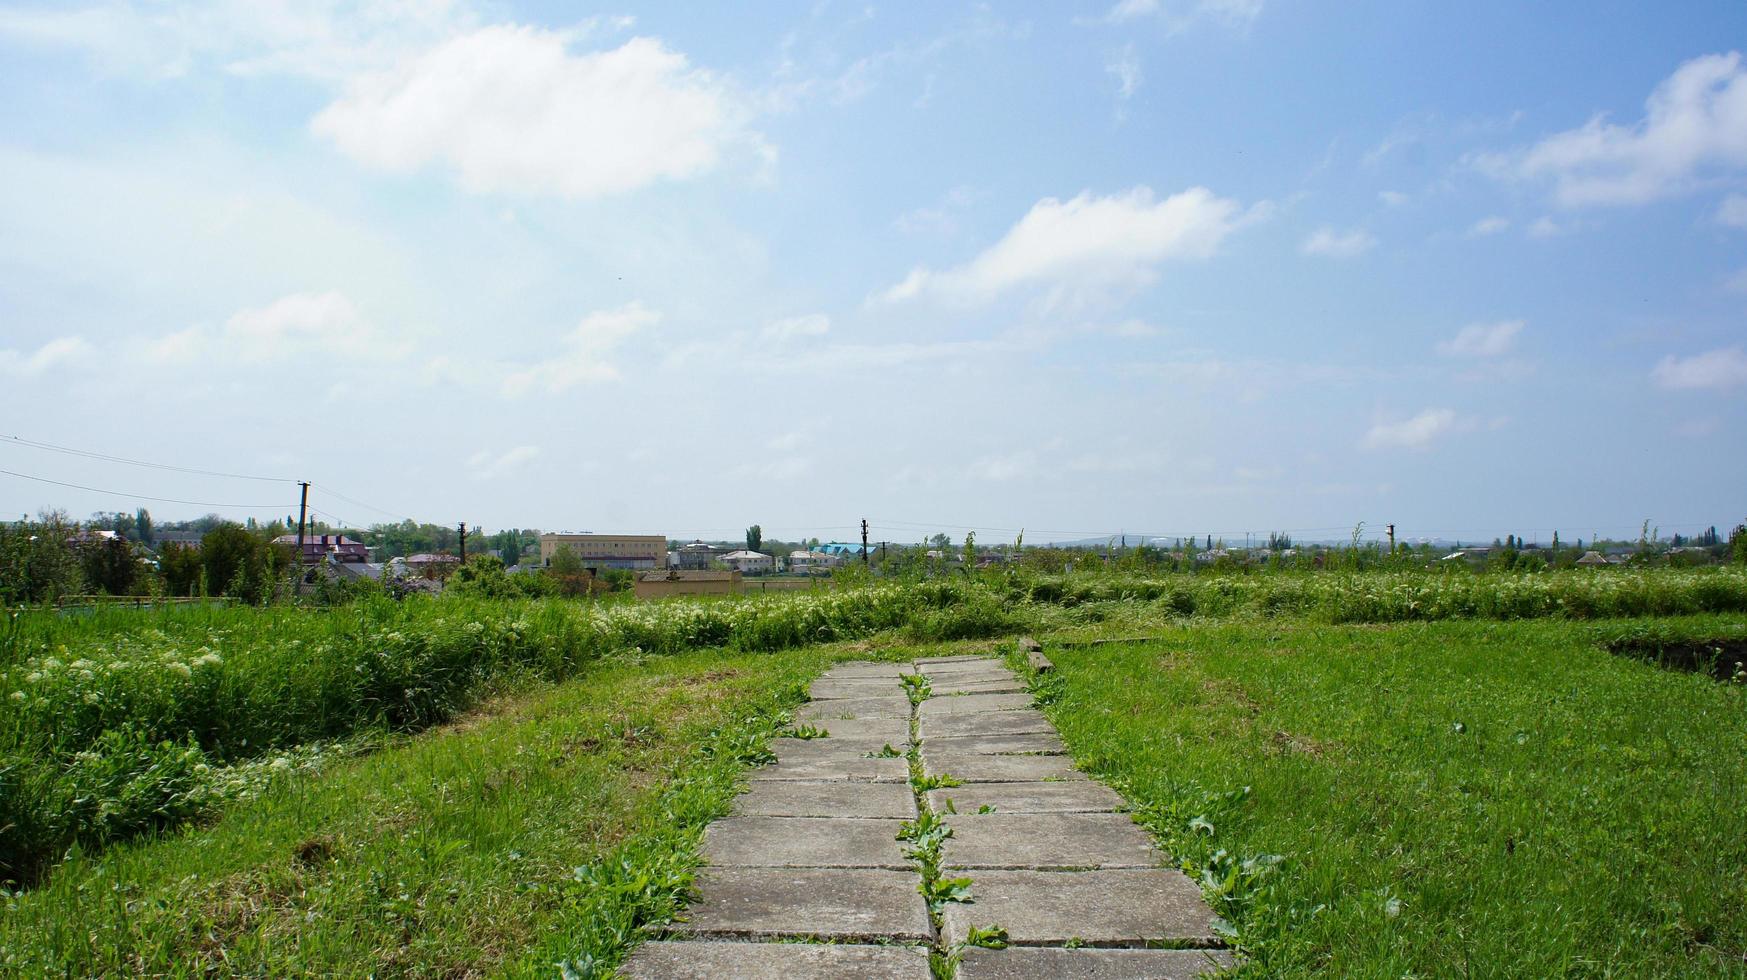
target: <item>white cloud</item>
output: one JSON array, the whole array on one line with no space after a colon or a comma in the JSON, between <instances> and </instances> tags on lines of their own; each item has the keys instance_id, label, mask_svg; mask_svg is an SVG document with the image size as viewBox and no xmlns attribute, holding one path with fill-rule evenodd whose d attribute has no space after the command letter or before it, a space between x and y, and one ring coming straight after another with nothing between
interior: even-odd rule
<instances>
[{"instance_id":1,"label":"white cloud","mask_svg":"<svg viewBox=\"0 0 1747 980\"><path fill-rule=\"evenodd\" d=\"M1469 229L1467 234L1471 237L1481 237L1488 236L1502 232L1508 229L1511 223L1508 219L1501 216L1490 216L1475 222Z\"/></svg>"},{"instance_id":2,"label":"white cloud","mask_svg":"<svg viewBox=\"0 0 1747 980\"><path fill-rule=\"evenodd\" d=\"M456 0L406 0L387 4L368 0L213 0L198 4L136 3L115 0L84 5L46 5L34 8L0 9L0 35L39 46L68 48L83 51L105 73L177 78L209 65L235 75L285 74L332 81L388 62L473 24L475 18Z\"/></svg>"},{"instance_id":3,"label":"white cloud","mask_svg":"<svg viewBox=\"0 0 1747 980\"><path fill-rule=\"evenodd\" d=\"M1156 266L1170 260L1206 258L1214 253L1225 237L1248 221L1266 215L1265 203L1244 211L1239 204L1198 186L1157 201L1151 189L1142 185L1122 194L1101 197L1085 192L1067 201L1043 198L995 244L963 266L936 273L920 266L880 296L894 303L930 293L963 302L986 302L1014 288L1043 285L1074 294L1151 283L1157 276Z\"/></svg>"},{"instance_id":4,"label":"white cloud","mask_svg":"<svg viewBox=\"0 0 1747 980\"><path fill-rule=\"evenodd\" d=\"M1522 319L1489 323L1474 323L1462 327L1452 339L1437 344L1437 351L1444 356L1489 358L1501 356L1512 350L1525 323Z\"/></svg>"},{"instance_id":5,"label":"white cloud","mask_svg":"<svg viewBox=\"0 0 1747 980\"><path fill-rule=\"evenodd\" d=\"M473 191L589 198L633 190L659 181L691 179L715 168L731 145L763 145L745 126L747 113L727 84L652 38L637 37L612 50L572 54L568 34L505 24L456 36L390 70L363 75L312 120L312 130L361 163L387 172L408 173L439 161L452 168L462 186Z\"/></svg>"},{"instance_id":6,"label":"white cloud","mask_svg":"<svg viewBox=\"0 0 1747 980\"><path fill-rule=\"evenodd\" d=\"M1264 6L1264 0L1192 0L1180 3L1163 3L1159 0L1119 0L1104 17L1106 22L1115 24L1143 18L1155 17L1164 21L1172 31L1182 31L1198 20L1212 20L1235 29L1247 29L1260 14Z\"/></svg>"},{"instance_id":7,"label":"white cloud","mask_svg":"<svg viewBox=\"0 0 1747 980\"><path fill-rule=\"evenodd\" d=\"M15 376L33 376L40 375L59 365L73 363L84 359L94 353L94 348L80 337L72 336L48 341L31 353L10 349L0 349L0 373Z\"/></svg>"},{"instance_id":8,"label":"white cloud","mask_svg":"<svg viewBox=\"0 0 1747 980\"><path fill-rule=\"evenodd\" d=\"M1409 198L1407 194L1398 191L1388 190L1384 190L1379 192L1378 196L1381 202L1386 205L1393 208L1403 206L1408 202Z\"/></svg>"},{"instance_id":9,"label":"white cloud","mask_svg":"<svg viewBox=\"0 0 1747 980\"><path fill-rule=\"evenodd\" d=\"M1138 90L1143 78L1141 65L1135 54L1133 44L1125 46L1118 57L1106 64L1105 69L1107 73L1115 76L1118 82L1118 100L1127 100Z\"/></svg>"},{"instance_id":10,"label":"white cloud","mask_svg":"<svg viewBox=\"0 0 1747 980\"><path fill-rule=\"evenodd\" d=\"M1394 422L1378 422L1367 431L1363 444L1366 449L1424 449L1441 436L1465 428L1468 424L1459 419L1453 409L1427 409L1410 418Z\"/></svg>"},{"instance_id":11,"label":"white cloud","mask_svg":"<svg viewBox=\"0 0 1747 980\"><path fill-rule=\"evenodd\" d=\"M1303 254L1344 258L1359 255L1375 246L1376 240L1372 235L1362 229L1341 233L1329 227L1323 227L1316 231L1303 242L1300 249Z\"/></svg>"},{"instance_id":12,"label":"white cloud","mask_svg":"<svg viewBox=\"0 0 1747 980\"><path fill-rule=\"evenodd\" d=\"M607 359L628 337L660 322L661 315L634 301L619 308L589 313L565 339L565 350L549 359L515 367L503 382L502 391L507 395L516 396L537 388L550 393L558 393L581 384L616 380L619 376L617 366Z\"/></svg>"},{"instance_id":13,"label":"white cloud","mask_svg":"<svg viewBox=\"0 0 1747 980\"><path fill-rule=\"evenodd\" d=\"M500 453L483 450L472 455L468 460L472 478L479 481L491 480L511 475L529 461L537 457L541 451L537 445L522 445Z\"/></svg>"},{"instance_id":14,"label":"white cloud","mask_svg":"<svg viewBox=\"0 0 1747 980\"><path fill-rule=\"evenodd\" d=\"M998 482L1006 482L1030 477L1036 472L1038 461L1036 453L1028 449L1009 453L985 455L972 461L968 467L970 474L983 479Z\"/></svg>"},{"instance_id":15,"label":"white cloud","mask_svg":"<svg viewBox=\"0 0 1747 980\"><path fill-rule=\"evenodd\" d=\"M764 326L760 332L761 338L767 341L778 342L800 337L821 336L829 332L831 322L828 315L815 313L775 320Z\"/></svg>"},{"instance_id":16,"label":"white cloud","mask_svg":"<svg viewBox=\"0 0 1747 980\"><path fill-rule=\"evenodd\" d=\"M288 357L315 353L366 358L396 358L405 352L404 347L387 340L341 292L333 291L321 293L293 293L264 307L241 310L228 319L219 337L227 350L247 361L283 360ZM196 328L158 338L150 352L161 359L184 358L198 353L206 340Z\"/></svg>"},{"instance_id":17,"label":"white cloud","mask_svg":"<svg viewBox=\"0 0 1747 980\"><path fill-rule=\"evenodd\" d=\"M1640 204L1690 190L1707 174L1747 168L1747 70L1743 70L1739 52L1701 56L1683 63L1649 95L1644 118L1628 127L1609 122L1600 114L1581 127L1550 136L1518 156L1488 156L1478 161L1484 170L1516 176L1553 179L1555 200L1568 207Z\"/></svg>"},{"instance_id":18,"label":"white cloud","mask_svg":"<svg viewBox=\"0 0 1747 980\"><path fill-rule=\"evenodd\" d=\"M1718 223L1737 228L1747 228L1747 194L1731 193L1725 197L1719 205L1715 217Z\"/></svg>"},{"instance_id":19,"label":"white cloud","mask_svg":"<svg viewBox=\"0 0 1747 980\"><path fill-rule=\"evenodd\" d=\"M1559 224L1549 217L1543 216L1529 226L1527 233L1531 238L1543 239L1557 236L1572 230L1569 226Z\"/></svg>"},{"instance_id":20,"label":"white cloud","mask_svg":"<svg viewBox=\"0 0 1747 980\"><path fill-rule=\"evenodd\" d=\"M1747 352L1740 346L1719 349L1683 358L1668 355L1652 370L1652 378L1661 387L1675 389L1727 388L1747 384Z\"/></svg>"}]
</instances>

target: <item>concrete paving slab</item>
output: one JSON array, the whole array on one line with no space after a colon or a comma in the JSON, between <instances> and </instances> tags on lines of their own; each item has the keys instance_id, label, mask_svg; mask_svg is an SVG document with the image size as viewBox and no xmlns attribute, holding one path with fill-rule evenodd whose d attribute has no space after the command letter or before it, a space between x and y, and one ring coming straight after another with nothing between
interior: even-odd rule
<instances>
[{"instance_id":1,"label":"concrete paving slab","mask_svg":"<svg viewBox=\"0 0 1747 980\"><path fill-rule=\"evenodd\" d=\"M753 769L748 775L750 782L787 781L814 781L835 780L857 782L908 783L908 761L904 758L865 758L860 755L813 748L826 740L803 742L796 748L780 753L778 763Z\"/></svg>"},{"instance_id":2,"label":"concrete paving slab","mask_svg":"<svg viewBox=\"0 0 1747 980\"><path fill-rule=\"evenodd\" d=\"M965 682L948 682L936 681L930 683L931 697L977 694L1012 693L1024 693L1027 689L1017 679L980 680Z\"/></svg>"},{"instance_id":3,"label":"concrete paving slab","mask_svg":"<svg viewBox=\"0 0 1747 980\"><path fill-rule=\"evenodd\" d=\"M915 947L830 944L706 942L650 942L635 950L615 975L632 980L837 980L846 976L871 980L926 980L930 976L927 950Z\"/></svg>"},{"instance_id":4,"label":"concrete paving slab","mask_svg":"<svg viewBox=\"0 0 1747 980\"><path fill-rule=\"evenodd\" d=\"M706 862L714 867L883 868L902 870L911 867L895 837L902 820L822 817L747 816L719 819L706 828L703 851ZM967 853L980 853L981 843L968 846ZM987 835L979 831L977 841L985 840ZM1010 819L1026 819L1025 815L1016 815Z\"/></svg>"},{"instance_id":5,"label":"concrete paving slab","mask_svg":"<svg viewBox=\"0 0 1747 980\"><path fill-rule=\"evenodd\" d=\"M896 679L902 675L915 672L915 665L907 662L895 663L887 662L852 661L837 663L821 676L830 678L881 677Z\"/></svg>"},{"instance_id":6,"label":"concrete paving slab","mask_svg":"<svg viewBox=\"0 0 1747 980\"><path fill-rule=\"evenodd\" d=\"M858 718L852 719L830 718L797 719L795 725L805 725L828 732L831 737L858 738L862 737L894 740L894 746L909 739L909 721L907 717L897 718Z\"/></svg>"},{"instance_id":7,"label":"concrete paving slab","mask_svg":"<svg viewBox=\"0 0 1747 980\"><path fill-rule=\"evenodd\" d=\"M923 665L917 669L932 681L980 679L994 679L1014 676L1012 671L1004 665L993 662L970 664L951 664L931 666Z\"/></svg>"},{"instance_id":8,"label":"concrete paving slab","mask_svg":"<svg viewBox=\"0 0 1747 980\"><path fill-rule=\"evenodd\" d=\"M977 754L1063 754L1066 748L1057 735L1040 732L1010 735L978 735L929 738L924 740L925 747L935 751L958 752Z\"/></svg>"},{"instance_id":9,"label":"concrete paving slab","mask_svg":"<svg viewBox=\"0 0 1747 980\"><path fill-rule=\"evenodd\" d=\"M959 980L1104 980L1189 980L1233 966L1233 957L1225 950L1062 949L1034 947L1012 947L1004 950L972 949L966 951L956 974Z\"/></svg>"},{"instance_id":10,"label":"concrete paving slab","mask_svg":"<svg viewBox=\"0 0 1747 980\"><path fill-rule=\"evenodd\" d=\"M1123 811L1128 808L1120 796L1102 784L1089 780L1051 782L967 783L963 786L931 791L928 795L929 806L937 812L944 811L949 800L959 814L975 814L984 806L993 807L995 813L1085 813Z\"/></svg>"},{"instance_id":11,"label":"concrete paving slab","mask_svg":"<svg viewBox=\"0 0 1747 980\"><path fill-rule=\"evenodd\" d=\"M1164 857L1153 844L1148 834L1123 813L998 813L982 815L962 812L948 820L954 835L944 843L943 865L950 868L1056 870L1103 868L1152 868L1160 865Z\"/></svg>"},{"instance_id":12,"label":"concrete paving slab","mask_svg":"<svg viewBox=\"0 0 1747 980\"><path fill-rule=\"evenodd\" d=\"M888 745L902 754L907 744L907 739L895 740L876 736L836 736L818 739L777 738L770 741L771 750L776 753L779 761L792 757L799 758L838 757L847 758L864 756L868 753L881 753Z\"/></svg>"},{"instance_id":13,"label":"concrete paving slab","mask_svg":"<svg viewBox=\"0 0 1747 980\"><path fill-rule=\"evenodd\" d=\"M754 783L749 791L736 799L732 813L744 816L817 817L915 819L917 812L913 793L906 783L864 783L838 780L819 782L791 781L766 781Z\"/></svg>"},{"instance_id":14,"label":"concrete paving slab","mask_svg":"<svg viewBox=\"0 0 1747 980\"><path fill-rule=\"evenodd\" d=\"M797 721L810 721L816 719L850 719L871 718L906 719L910 718L911 704L907 698L901 694L897 696L875 697L859 697L810 702L797 709L794 716Z\"/></svg>"},{"instance_id":15,"label":"concrete paving slab","mask_svg":"<svg viewBox=\"0 0 1747 980\"><path fill-rule=\"evenodd\" d=\"M1179 871L1146 869L1071 872L985 871L973 875L972 904L949 903L945 909L943 935L948 943L963 942L972 926L1001 925L1014 945L1063 945L1076 940L1081 946L1130 947L1167 943L1215 946L1212 911L1202 900L1199 888Z\"/></svg>"},{"instance_id":16,"label":"concrete paving slab","mask_svg":"<svg viewBox=\"0 0 1747 980\"><path fill-rule=\"evenodd\" d=\"M919 718L925 721L932 718L979 713L1030 709L1034 704L1029 694L970 694L957 696L931 697L919 706Z\"/></svg>"},{"instance_id":17,"label":"concrete paving slab","mask_svg":"<svg viewBox=\"0 0 1747 980\"><path fill-rule=\"evenodd\" d=\"M815 701L876 697L908 697L905 688L896 680L884 678L846 678L842 679L820 679L813 682L809 689L809 696Z\"/></svg>"},{"instance_id":18,"label":"concrete paving slab","mask_svg":"<svg viewBox=\"0 0 1747 980\"><path fill-rule=\"evenodd\" d=\"M919 733L923 740L945 737L976 735L1002 735L1040 733L1054 733L1055 729L1043 714L1032 709L960 715L936 715L921 719Z\"/></svg>"},{"instance_id":19,"label":"concrete paving slab","mask_svg":"<svg viewBox=\"0 0 1747 980\"><path fill-rule=\"evenodd\" d=\"M985 655L968 654L962 655L916 658L914 663L920 666L931 666L947 664L968 663L998 663L998 659Z\"/></svg>"},{"instance_id":20,"label":"concrete paving slab","mask_svg":"<svg viewBox=\"0 0 1747 980\"><path fill-rule=\"evenodd\" d=\"M1085 780L1085 776L1073 768L1067 756L989 755L960 752L930 751L925 741L922 754L925 771L930 774L948 774L966 783L987 782L1026 782L1068 780Z\"/></svg>"},{"instance_id":21,"label":"concrete paving slab","mask_svg":"<svg viewBox=\"0 0 1747 980\"><path fill-rule=\"evenodd\" d=\"M687 921L674 924L674 932L699 937L731 939L766 939L788 937L812 937L845 941L891 940L925 942L931 938L930 925L914 871L820 869L703 868L694 883L699 899L689 908Z\"/></svg>"}]
</instances>

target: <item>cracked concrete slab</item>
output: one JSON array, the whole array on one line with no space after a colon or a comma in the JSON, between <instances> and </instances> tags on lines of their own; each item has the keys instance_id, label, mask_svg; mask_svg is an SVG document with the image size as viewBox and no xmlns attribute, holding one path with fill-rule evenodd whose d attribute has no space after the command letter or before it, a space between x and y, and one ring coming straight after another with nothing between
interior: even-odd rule
<instances>
[{"instance_id":1,"label":"cracked concrete slab","mask_svg":"<svg viewBox=\"0 0 1747 980\"><path fill-rule=\"evenodd\" d=\"M1066 748L1057 735L1038 732L1012 735L984 735L952 736L923 739L925 748L940 751L980 754L1063 754Z\"/></svg>"},{"instance_id":2,"label":"cracked concrete slab","mask_svg":"<svg viewBox=\"0 0 1747 980\"><path fill-rule=\"evenodd\" d=\"M1065 949L1034 947L1012 947L1003 950L969 949L964 955L956 975L960 980L1054 980L1059 977L1077 980L1190 980L1231 967L1234 961L1230 953L1224 950L1104 949Z\"/></svg>"},{"instance_id":3,"label":"cracked concrete slab","mask_svg":"<svg viewBox=\"0 0 1747 980\"><path fill-rule=\"evenodd\" d=\"M890 678L895 680L902 675L916 672L914 665L907 662L886 662L853 661L838 663L825 672L821 677L837 679L858 678Z\"/></svg>"},{"instance_id":4,"label":"cracked concrete slab","mask_svg":"<svg viewBox=\"0 0 1747 980\"><path fill-rule=\"evenodd\" d=\"M907 697L900 694L895 696L873 697L858 697L809 702L797 709L794 716L797 721L876 718L909 720L911 705Z\"/></svg>"},{"instance_id":5,"label":"cracked concrete slab","mask_svg":"<svg viewBox=\"0 0 1747 980\"><path fill-rule=\"evenodd\" d=\"M647 943L634 951L616 975L632 980L829 980L851 977L867 980L926 980L931 976L927 950L919 947L830 944L705 942L667 941Z\"/></svg>"},{"instance_id":6,"label":"cracked concrete slab","mask_svg":"<svg viewBox=\"0 0 1747 980\"><path fill-rule=\"evenodd\" d=\"M997 659L986 655L970 654L917 658L913 662L919 666L933 666L949 664L976 663L999 663Z\"/></svg>"},{"instance_id":7,"label":"cracked concrete slab","mask_svg":"<svg viewBox=\"0 0 1747 980\"><path fill-rule=\"evenodd\" d=\"M968 783L989 782L1028 782L1087 779L1084 775L1073 768L1070 758L1058 755L995 755L931 750L925 740L922 751L925 771L930 774L947 774Z\"/></svg>"},{"instance_id":8,"label":"cracked concrete slab","mask_svg":"<svg viewBox=\"0 0 1747 980\"><path fill-rule=\"evenodd\" d=\"M1030 709L978 713L959 715L937 715L923 720L919 727L919 734L924 741L935 738L974 735L1002 735L1040 733L1054 733L1054 727L1041 712Z\"/></svg>"},{"instance_id":9,"label":"cracked concrete slab","mask_svg":"<svg viewBox=\"0 0 1747 980\"><path fill-rule=\"evenodd\" d=\"M809 696L815 701L877 697L908 697L901 682L883 678L847 678L843 679L818 679L809 687Z\"/></svg>"},{"instance_id":10,"label":"cracked concrete slab","mask_svg":"<svg viewBox=\"0 0 1747 980\"><path fill-rule=\"evenodd\" d=\"M914 819L917 815L914 796L907 783L869 783L835 780L818 782L800 781L765 781L753 783L751 790L735 799L733 814L745 816L820 817Z\"/></svg>"},{"instance_id":11,"label":"cracked concrete slab","mask_svg":"<svg viewBox=\"0 0 1747 980\"><path fill-rule=\"evenodd\" d=\"M931 697L919 706L919 717L924 724L929 720L943 717L979 713L1030 709L1034 705L1029 694L970 694L955 696Z\"/></svg>"},{"instance_id":12,"label":"cracked concrete slab","mask_svg":"<svg viewBox=\"0 0 1747 980\"><path fill-rule=\"evenodd\" d=\"M778 750L778 763L753 769L748 776L751 782L797 780L811 781L832 780L908 783L908 761L903 758L866 758L859 754L818 747L831 739L800 741L795 747Z\"/></svg>"},{"instance_id":13,"label":"cracked concrete slab","mask_svg":"<svg viewBox=\"0 0 1747 980\"><path fill-rule=\"evenodd\" d=\"M1212 928L1214 916L1195 884L1178 870L1141 869L1070 872L1026 871L984 871L973 875L972 904L949 903L944 911L943 935L948 943L963 942L971 927L999 925L1007 930L1011 944L1040 946L1076 944L1097 947L1135 947L1164 944L1218 945Z\"/></svg>"},{"instance_id":14,"label":"cracked concrete slab","mask_svg":"<svg viewBox=\"0 0 1747 980\"><path fill-rule=\"evenodd\" d=\"M1123 813L996 813L983 815L961 812L947 820L953 833L943 846L943 865L950 868L1056 870L1106 868L1156 868L1164 860L1147 833Z\"/></svg>"},{"instance_id":15,"label":"cracked concrete slab","mask_svg":"<svg viewBox=\"0 0 1747 980\"><path fill-rule=\"evenodd\" d=\"M911 868L896 837L901 820L828 817L738 816L719 819L707 827L702 851L709 865L725 867L877 868L900 870Z\"/></svg>"},{"instance_id":16,"label":"cracked concrete slab","mask_svg":"<svg viewBox=\"0 0 1747 980\"><path fill-rule=\"evenodd\" d=\"M943 812L949 800L959 814L975 814L984 807L992 807L996 813L1082 813L1123 811L1128 808L1122 798L1103 784L1088 780L1050 782L968 783L962 786L932 791L927 794L929 806L937 812Z\"/></svg>"},{"instance_id":17,"label":"cracked concrete slab","mask_svg":"<svg viewBox=\"0 0 1747 980\"><path fill-rule=\"evenodd\" d=\"M1003 693L1021 693L1025 691L1024 685L1014 678L967 681L943 680L931 680L930 690L933 697L974 694Z\"/></svg>"},{"instance_id":18,"label":"cracked concrete slab","mask_svg":"<svg viewBox=\"0 0 1747 980\"><path fill-rule=\"evenodd\" d=\"M834 736L821 739L776 738L771 740L770 746L780 761L791 758L816 758L831 757L852 758L881 753L889 746L901 754L908 743L907 739L894 740L875 736Z\"/></svg>"},{"instance_id":19,"label":"cracked concrete slab","mask_svg":"<svg viewBox=\"0 0 1747 980\"><path fill-rule=\"evenodd\" d=\"M893 745L909 742L909 720L905 718L816 718L812 719L796 719L795 726L804 725L827 732L833 738L878 738L884 740L893 740Z\"/></svg>"},{"instance_id":20,"label":"cracked concrete slab","mask_svg":"<svg viewBox=\"0 0 1747 980\"><path fill-rule=\"evenodd\" d=\"M688 910L686 921L674 924L674 931L698 937L750 939L809 937L842 941L888 940L926 942L931 939L931 928L914 871L839 869L706 868L700 870L694 886L699 898Z\"/></svg>"}]
</instances>

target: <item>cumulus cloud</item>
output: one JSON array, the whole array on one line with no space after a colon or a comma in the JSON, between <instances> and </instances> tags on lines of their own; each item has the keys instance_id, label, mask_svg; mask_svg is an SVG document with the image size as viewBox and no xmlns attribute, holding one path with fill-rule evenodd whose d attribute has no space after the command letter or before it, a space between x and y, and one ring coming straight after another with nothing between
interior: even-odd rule
<instances>
[{"instance_id":1,"label":"cumulus cloud","mask_svg":"<svg viewBox=\"0 0 1747 980\"><path fill-rule=\"evenodd\" d=\"M1144 285L1156 279L1158 265L1170 261L1211 257L1226 237L1246 222L1266 215L1266 204L1244 210L1238 203L1198 186L1158 201L1150 188L1141 186L1120 194L1098 197L1086 191L1066 202L1052 197L1041 200L996 243L965 265L939 272L919 267L879 297L897 303L930 293L961 302L984 302L1019 287L1042 286L1075 293Z\"/></svg>"},{"instance_id":2,"label":"cumulus cloud","mask_svg":"<svg viewBox=\"0 0 1747 980\"><path fill-rule=\"evenodd\" d=\"M1652 380L1661 387L1672 389L1718 389L1747 385L1747 351L1739 346L1709 351L1683 358L1667 355L1652 371Z\"/></svg>"},{"instance_id":3,"label":"cumulus cloud","mask_svg":"<svg viewBox=\"0 0 1747 980\"><path fill-rule=\"evenodd\" d=\"M1384 190L1379 192L1378 197L1383 204L1392 208L1403 206L1409 201L1409 196L1402 192L1390 190Z\"/></svg>"},{"instance_id":4,"label":"cumulus cloud","mask_svg":"<svg viewBox=\"0 0 1747 980\"><path fill-rule=\"evenodd\" d=\"M1682 64L1649 95L1643 119L1631 125L1614 124L1599 114L1581 127L1552 135L1520 154L1483 156L1478 161L1483 168L1507 176L1552 179L1555 199L1567 207L1637 205L1687 191L1707 175L1747 168L1747 75L1738 52L1700 56Z\"/></svg>"},{"instance_id":5,"label":"cumulus cloud","mask_svg":"<svg viewBox=\"0 0 1747 980\"><path fill-rule=\"evenodd\" d=\"M715 168L732 145L763 145L746 127L747 111L726 83L653 38L637 37L612 50L573 53L567 33L503 24L460 34L389 70L361 75L311 122L313 131L365 166L405 174L438 162L451 168L462 186L472 191L588 198L633 190L660 181L694 178Z\"/></svg>"},{"instance_id":6,"label":"cumulus cloud","mask_svg":"<svg viewBox=\"0 0 1747 980\"><path fill-rule=\"evenodd\" d=\"M405 353L404 347L389 340L340 291L290 294L266 306L239 311L227 320L219 337L226 350L245 360L258 362L314 353L366 358L397 357ZM195 328L158 339L152 352L161 359L197 354L204 345L205 335Z\"/></svg>"},{"instance_id":7,"label":"cumulus cloud","mask_svg":"<svg viewBox=\"0 0 1747 980\"><path fill-rule=\"evenodd\" d=\"M1364 253L1376 245L1376 239L1362 228L1343 233L1324 226L1312 234L1300 245L1302 254L1341 258L1352 257Z\"/></svg>"},{"instance_id":8,"label":"cumulus cloud","mask_svg":"<svg viewBox=\"0 0 1747 980\"><path fill-rule=\"evenodd\" d=\"M1512 350L1525 324L1522 319L1489 323L1475 323L1462 327L1454 337L1437 345L1438 352L1444 356L1488 358L1502 356Z\"/></svg>"},{"instance_id":9,"label":"cumulus cloud","mask_svg":"<svg viewBox=\"0 0 1747 980\"><path fill-rule=\"evenodd\" d=\"M60 365L70 364L84 359L94 352L94 348L80 337L72 336L48 341L32 352L13 349L0 349L0 374L22 377L39 376Z\"/></svg>"},{"instance_id":10,"label":"cumulus cloud","mask_svg":"<svg viewBox=\"0 0 1747 980\"><path fill-rule=\"evenodd\" d=\"M760 337L766 341L779 342L801 337L821 336L829 333L831 322L828 315L816 313L779 319L766 324L760 332Z\"/></svg>"},{"instance_id":11,"label":"cumulus cloud","mask_svg":"<svg viewBox=\"0 0 1747 980\"><path fill-rule=\"evenodd\" d=\"M1511 223L1508 219L1501 216L1490 216L1476 221L1468 230L1469 237L1484 237L1499 233L1508 229Z\"/></svg>"},{"instance_id":12,"label":"cumulus cloud","mask_svg":"<svg viewBox=\"0 0 1747 980\"><path fill-rule=\"evenodd\" d=\"M1438 438L1467 426L1453 410L1445 408L1428 409L1410 418L1392 422L1378 422L1369 429L1362 443L1366 449L1403 449L1420 450L1426 448Z\"/></svg>"},{"instance_id":13,"label":"cumulus cloud","mask_svg":"<svg viewBox=\"0 0 1747 980\"><path fill-rule=\"evenodd\" d=\"M1737 193L1733 193L1726 196L1719 205L1715 216L1718 223L1737 228L1747 228L1747 195Z\"/></svg>"},{"instance_id":14,"label":"cumulus cloud","mask_svg":"<svg viewBox=\"0 0 1747 980\"><path fill-rule=\"evenodd\" d=\"M537 445L522 445L497 454L485 449L472 455L467 461L473 479L480 481L492 480L511 475L529 461L537 457L541 451Z\"/></svg>"},{"instance_id":15,"label":"cumulus cloud","mask_svg":"<svg viewBox=\"0 0 1747 980\"><path fill-rule=\"evenodd\" d=\"M507 395L516 396L535 389L558 393L581 384L616 380L619 376L617 366L608 359L625 339L658 323L662 315L634 301L619 308L589 313L565 339L564 349L553 357L533 364L515 367L503 383L502 390Z\"/></svg>"}]
</instances>

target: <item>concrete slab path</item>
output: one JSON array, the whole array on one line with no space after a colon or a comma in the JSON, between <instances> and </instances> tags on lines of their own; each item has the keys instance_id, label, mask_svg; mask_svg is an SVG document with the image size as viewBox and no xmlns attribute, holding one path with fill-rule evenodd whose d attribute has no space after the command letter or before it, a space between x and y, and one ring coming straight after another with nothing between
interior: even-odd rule
<instances>
[{"instance_id":1,"label":"concrete slab path","mask_svg":"<svg viewBox=\"0 0 1747 980\"><path fill-rule=\"evenodd\" d=\"M962 953L957 976L970 980L1078 977L1108 980L1191 978L1232 964L1212 930L1214 918L1193 881L1169 866L1117 794L1074 769L1054 728L1031 704L1018 677L992 657L958 656L896 664L842 663L814 682L811 702L795 713L797 731L817 737L774 739L775 763L753 771L731 814L707 828L693 904L665 939L639 947L620 970L623 976L656 980L687 978L856 978L923 980L932 976L929 952ZM922 816L944 822L949 831L934 854L943 877L970 877L969 901L943 901L931 912L904 828ZM1010 948L994 950L963 946L974 929L1006 929Z\"/></svg>"}]
</instances>

